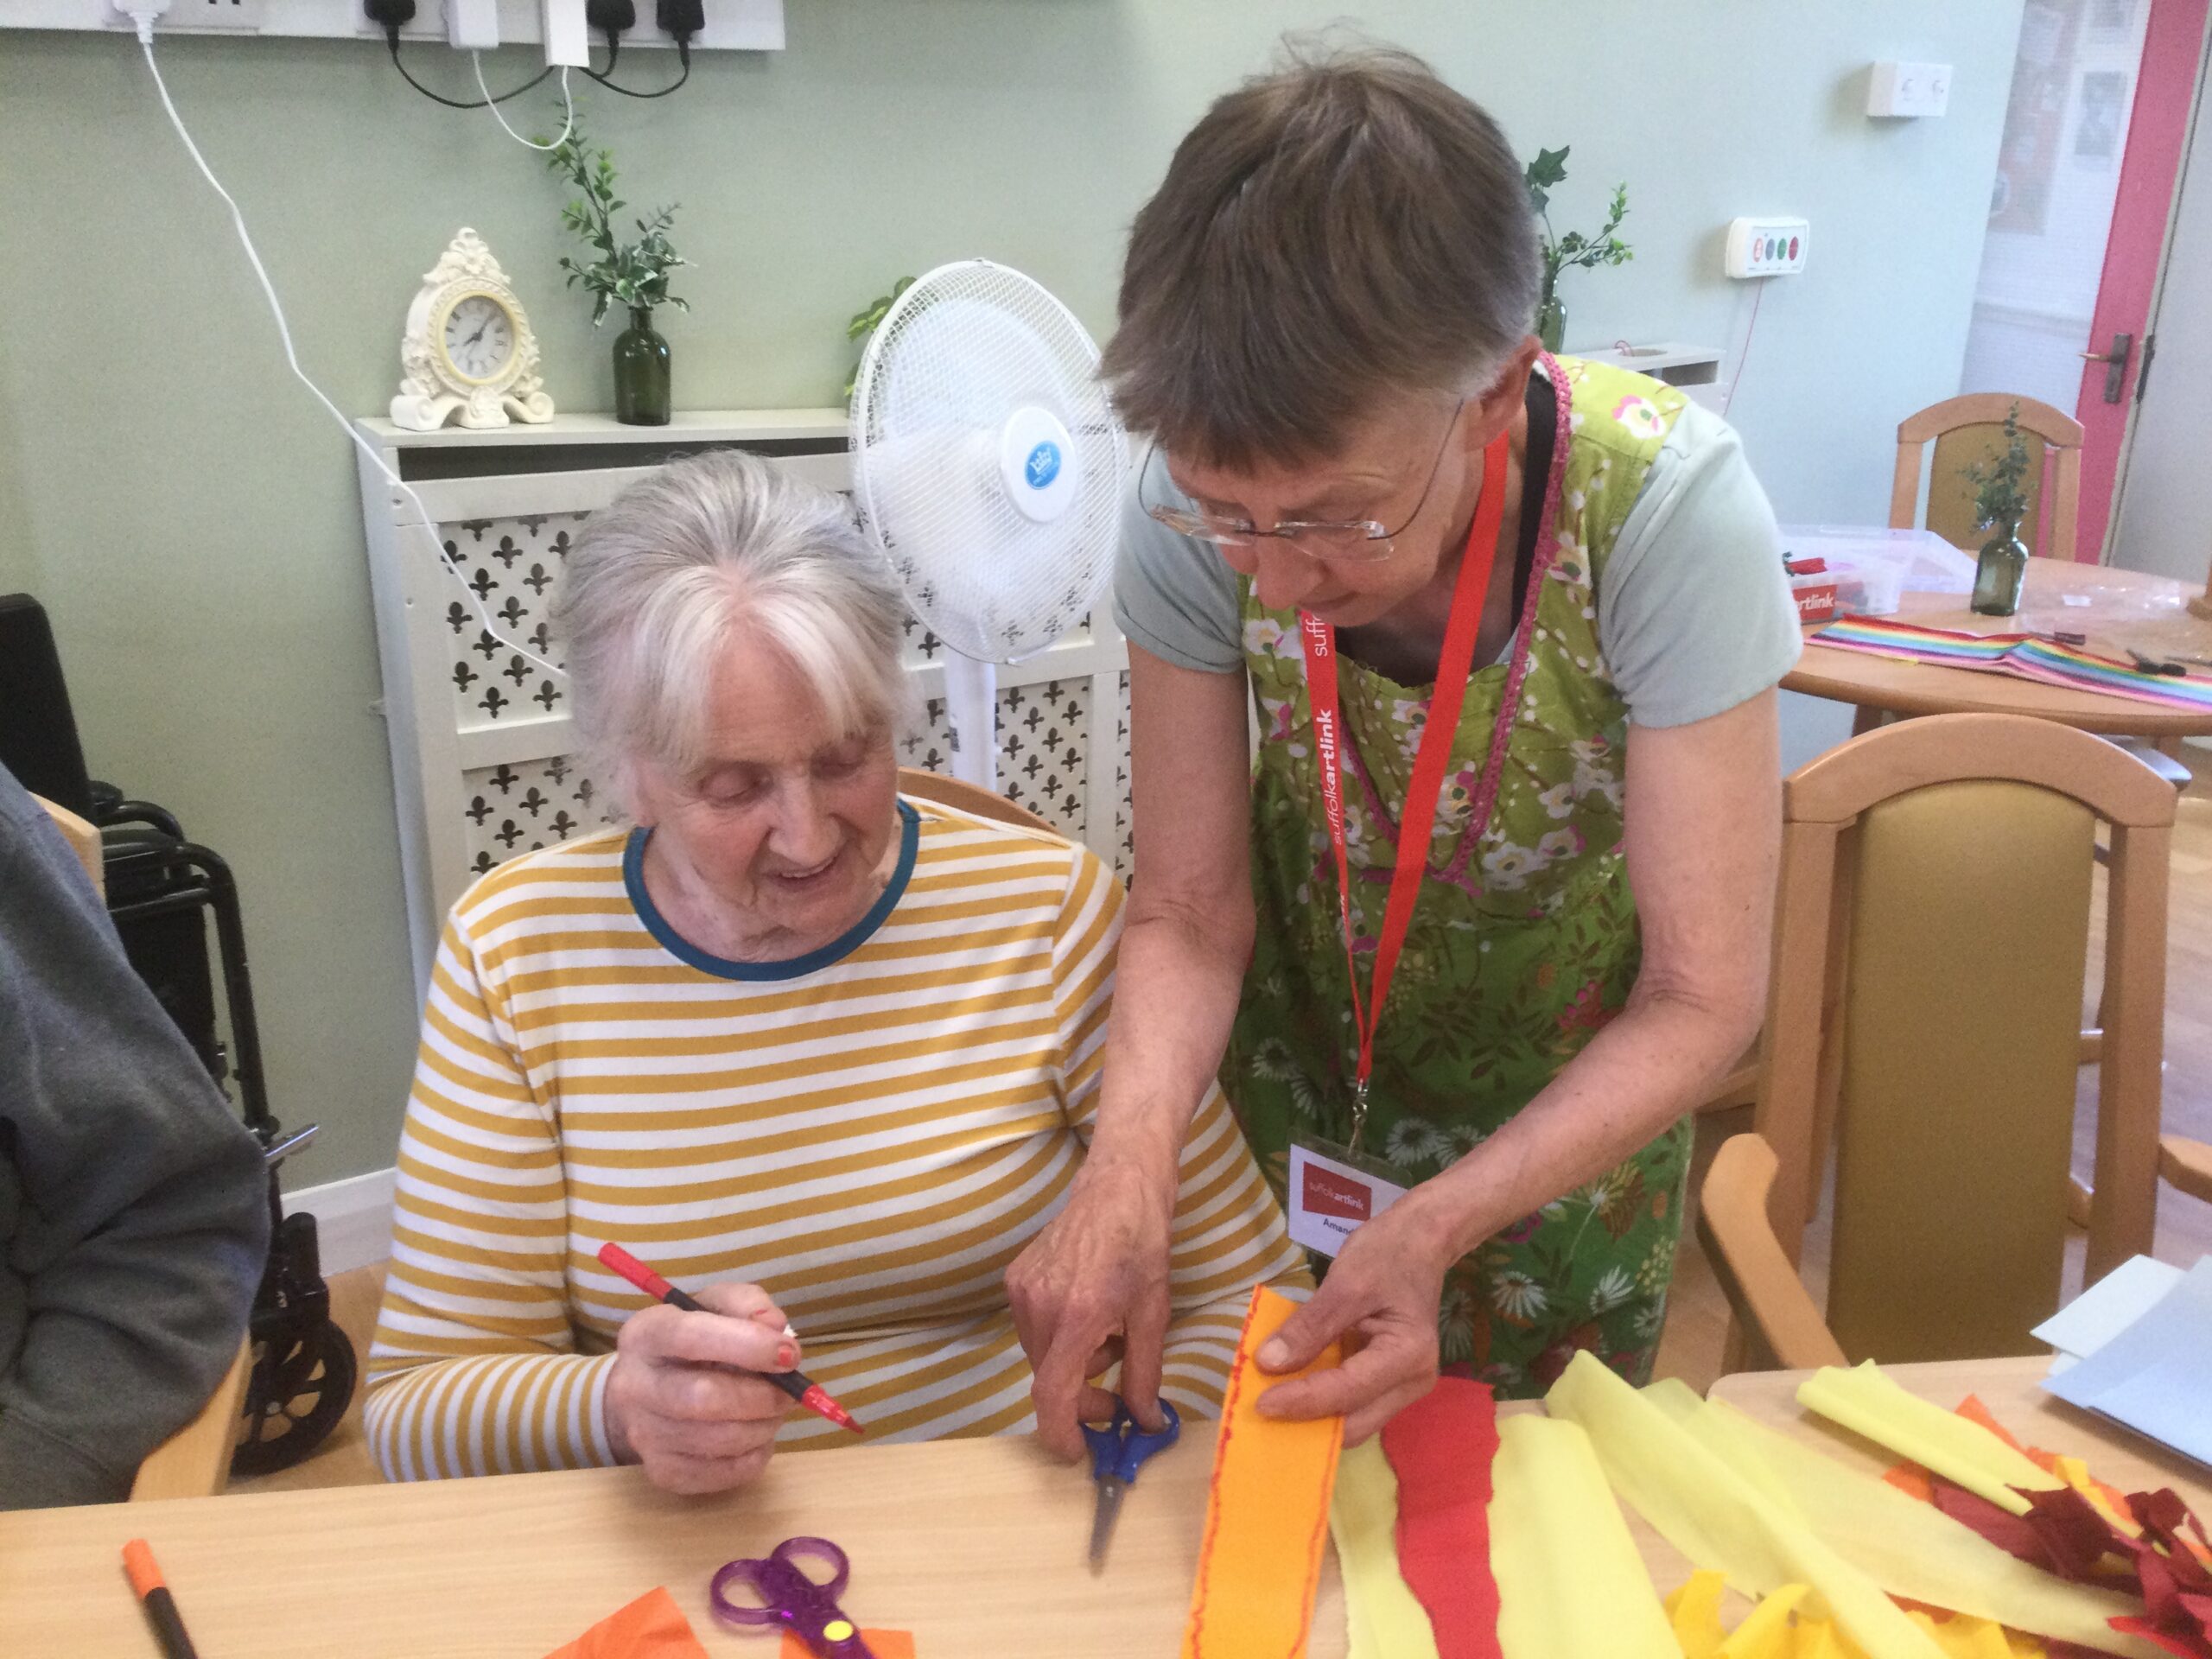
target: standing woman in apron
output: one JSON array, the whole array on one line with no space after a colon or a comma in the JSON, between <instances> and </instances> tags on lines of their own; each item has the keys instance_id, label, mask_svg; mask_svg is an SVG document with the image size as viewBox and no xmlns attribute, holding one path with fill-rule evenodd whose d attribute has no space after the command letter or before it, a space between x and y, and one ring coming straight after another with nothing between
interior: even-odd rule
<instances>
[{"instance_id":1,"label":"standing woman in apron","mask_svg":"<svg viewBox=\"0 0 2212 1659\"><path fill-rule=\"evenodd\" d=\"M1154 1421L1179 1152L1192 1110L1217 1074L1296 1227L1376 1209L1341 1179L1380 1168L1405 1195L1351 1232L1312 1300L1260 1355L1267 1370L1293 1369L1338 1336L1354 1351L1341 1369L1269 1391L1264 1409L1290 1418L1342 1412L1357 1442L1453 1367L1515 1396L1541 1393L1578 1348L1645 1381L1662 1325L1685 1197L1692 1109L1753 1039L1761 1022L1779 829L1776 687L1800 649L1770 510L1730 429L1674 389L1616 368L1546 354L1527 332L1538 296L1540 249L1518 165L1497 124L1413 57L1371 49L1294 64L1223 98L1180 144L1162 187L1135 221L1105 376L1130 427L1152 443L1127 512L1116 609L1129 641L1136 863L1095 1143L1062 1212L1008 1274L1015 1318L1033 1364L1039 1433L1066 1456L1109 1402L1090 1382L1119 1353L1121 1394ZM1316 1147L1343 1168L1290 1187L1296 1146Z\"/></svg>"}]
</instances>

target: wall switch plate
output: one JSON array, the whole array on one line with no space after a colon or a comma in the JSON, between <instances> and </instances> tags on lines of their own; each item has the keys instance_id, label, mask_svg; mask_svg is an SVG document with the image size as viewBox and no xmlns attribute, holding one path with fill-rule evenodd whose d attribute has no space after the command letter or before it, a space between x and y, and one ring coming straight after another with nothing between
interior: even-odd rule
<instances>
[{"instance_id":1,"label":"wall switch plate","mask_svg":"<svg viewBox=\"0 0 2212 1659\"><path fill-rule=\"evenodd\" d=\"M1804 270L1809 240L1809 223L1806 219L1791 217L1740 217L1731 221L1727 234L1724 263L1724 275L1732 278L1751 278L1798 274Z\"/></svg>"},{"instance_id":2,"label":"wall switch plate","mask_svg":"<svg viewBox=\"0 0 2212 1659\"><path fill-rule=\"evenodd\" d=\"M1887 118L1941 117L1946 112L1953 67L1946 64L1883 60L1872 65L1866 113L1871 117Z\"/></svg>"}]
</instances>

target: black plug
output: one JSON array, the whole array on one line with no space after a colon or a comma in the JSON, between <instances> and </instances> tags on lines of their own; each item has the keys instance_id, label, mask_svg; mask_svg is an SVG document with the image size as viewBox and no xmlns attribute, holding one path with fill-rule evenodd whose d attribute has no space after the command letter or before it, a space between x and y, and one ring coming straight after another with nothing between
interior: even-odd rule
<instances>
[{"instance_id":1,"label":"black plug","mask_svg":"<svg viewBox=\"0 0 2212 1659\"><path fill-rule=\"evenodd\" d=\"M658 27L677 41L679 47L687 48L692 36L702 29L705 23L703 0L657 0L656 17Z\"/></svg>"},{"instance_id":2,"label":"black plug","mask_svg":"<svg viewBox=\"0 0 2212 1659\"><path fill-rule=\"evenodd\" d=\"M613 40L633 28L636 22L636 10L632 0L587 0L587 26Z\"/></svg>"},{"instance_id":3,"label":"black plug","mask_svg":"<svg viewBox=\"0 0 2212 1659\"><path fill-rule=\"evenodd\" d=\"M365 15L372 21L383 28L389 38L396 43L397 29L413 20L416 12L416 0L364 0Z\"/></svg>"}]
</instances>

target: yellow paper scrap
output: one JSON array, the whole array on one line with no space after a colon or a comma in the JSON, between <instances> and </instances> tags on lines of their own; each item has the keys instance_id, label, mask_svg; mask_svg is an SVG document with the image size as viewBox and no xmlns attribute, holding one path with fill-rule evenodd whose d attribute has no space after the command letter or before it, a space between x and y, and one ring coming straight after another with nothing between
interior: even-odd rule
<instances>
[{"instance_id":1,"label":"yellow paper scrap","mask_svg":"<svg viewBox=\"0 0 2212 1659\"><path fill-rule=\"evenodd\" d=\"M1759 1602L1732 1633L1723 1636L1719 1611L1726 1580L1721 1573L1700 1569L1667 1599L1666 1604L1684 1659L1866 1659L1863 1650L1840 1632L1831 1619L1808 1615L1808 1586L1787 1585ZM1916 1610L1905 1615L1947 1659L2043 1659L2046 1649L2031 1637L2012 1636L1994 1622L1960 1617L1940 1622Z\"/></svg>"},{"instance_id":2,"label":"yellow paper scrap","mask_svg":"<svg viewBox=\"0 0 2212 1659\"><path fill-rule=\"evenodd\" d=\"M1796 1398L1802 1406L1947 1478L2016 1515L2026 1515L2030 1506L2013 1489L2056 1490L2064 1484L1982 1427L1906 1391L1869 1361L1853 1369L1822 1368L1799 1387Z\"/></svg>"},{"instance_id":3,"label":"yellow paper scrap","mask_svg":"<svg viewBox=\"0 0 2212 1659\"><path fill-rule=\"evenodd\" d=\"M1343 1577L1349 1632L1348 1659L1437 1659L1438 1650L1432 1623L1400 1572L1395 1538L1399 1486L1378 1435L1340 1454L1329 1518Z\"/></svg>"},{"instance_id":4,"label":"yellow paper scrap","mask_svg":"<svg viewBox=\"0 0 2212 1659\"><path fill-rule=\"evenodd\" d=\"M1684 1659L1713 1659L1726 1638L1719 1611L1726 1584L1724 1573L1708 1569L1700 1569L1668 1597L1663 1604Z\"/></svg>"},{"instance_id":5,"label":"yellow paper scrap","mask_svg":"<svg viewBox=\"0 0 2212 1659\"><path fill-rule=\"evenodd\" d=\"M1747 1592L1767 1593L1789 1584L1807 1584L1868 1659L1938 1659L1942 1650L1870 1579L1738 1476L1667 1414L1587 1353L1579 1351L1546 1398L1547 1409L1584 1427L1613 1490L1696 1567L1717 1568Z\"/></svg>"},{"instance_id":6,"label":"yellow paper scrap","mask_svg":"<svg viewBox=\"0 0 2212 1659\"><path fill-rule=\"evenodd\" d=\"M1655 1589L1585 1432L1573 1423L1529 1414L1500 1416L1490 1510L1491 1565L1499 1596L1497 1643L1503 1659L1681 1659Z\"/></svg>"}]
</instances>

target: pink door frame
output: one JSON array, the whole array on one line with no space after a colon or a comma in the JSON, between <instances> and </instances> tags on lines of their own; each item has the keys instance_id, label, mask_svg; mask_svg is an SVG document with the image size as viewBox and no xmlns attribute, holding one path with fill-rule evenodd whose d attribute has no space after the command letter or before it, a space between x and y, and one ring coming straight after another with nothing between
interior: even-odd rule
<instances>
[{"instance_id":1,"label":"pink door frame","mask_svg":"<svg viewBox=\"0 0 2212 1659\"><path fill-rule=\"evenodd\" d=\"M2102 396L2107 369L2101 362L2085 362L2075 413L2085 428L2078 518L2077 560L2101 561L2107 537L2117 474L2143 365L2142 351L2204 53L2206 22L2212 0L2150 0L2147 31L2090 336L2090 350L2106 349L2116 332L2132 334L2135 341L2120 402L2107 404Z\"/></svg>"}]
</instances>

